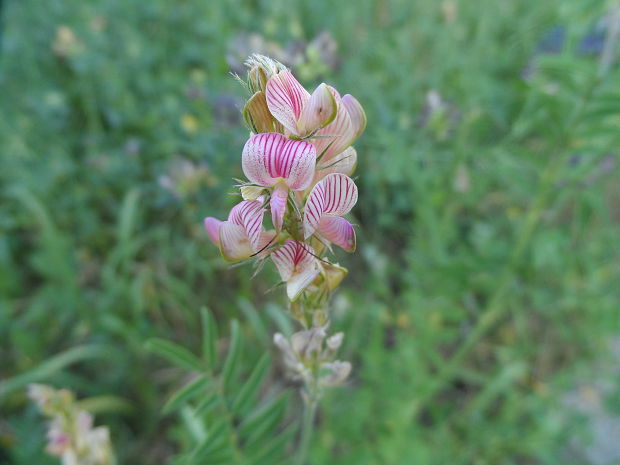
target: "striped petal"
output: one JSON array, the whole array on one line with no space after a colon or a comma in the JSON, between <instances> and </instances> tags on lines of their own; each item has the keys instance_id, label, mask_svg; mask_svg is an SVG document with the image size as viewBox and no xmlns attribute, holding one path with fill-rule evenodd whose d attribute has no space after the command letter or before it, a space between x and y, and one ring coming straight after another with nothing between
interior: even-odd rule
<instances>
[{"instance_id":1,"label":"striped petal","mask_svg":"<svg viewBox=\"0 0 620 465\"><path fill-rule=\"evenodd\" d=\"M204 226L210 239L215 245L219 245L219 231L220 227L223 222L222 221L212 217L206 217L204 220Z\"/></svg>"},{"instance_id":2,"label":"striped petal","mask_svg":"<svg viewBox=\"0 0 620 465\"><path fill-rule=\"evenodd\" d=\"M345 94L342 98L341 104L346 108L352 123L354 130L353 142L358 139L366 128L367 121L365 113L362 106L360 104L354 97L349 94Z\"/></svg>"},{"instance_id":3,"label":"striped petal","mask_svg":"<svg viewBox=\"0 0 620 465\"><path fill-rule=\"evenodd\" d=\"M292 240L287 240L284 245L272 254L272 258L283 281L287 282L287 294L290 300L295 301L304 289L315 279L319 272L314 255L314 251L310 246L300 242Z\"/></svg>"},{"instance_id":4,"label":"striped petal","mask_svg":"<svg viewBox=\"0 0 620 465\"><path fill-rule=\"evenodd\" d=\"M350 211L357 201L358 194L356 186L352 179L345 175L337 173L333 173L326 176L314 186L307 199L304 214L304 225L305 237L308 238L313 234L324 215L338 217L344 215Z\"/></svg>"},{"instance_id":5,"label":"striped petal","mask_svg":"<svg viewBox=\"0 0 620 465\"><path fill-rule=\"evenodd\" d=\"M353 143L357 129L354 125L348 112L339 95L336 90L330 87L338 106L337 115L331 123L318 131L312 141L316 148L317 155L324 162L343 151Z\"/></svg>"},{"instance_id":6,"label":"striped petal","mask_svg":"<svg viewBox=\"0 0 620 465\"><path fill-rule=\"evenodd\" d=\"M313 145L307 142L288 139L284 135L276 133L262 133L251 137L244 146L242 157L242 167L245 175L253 183L267 187L272 187L282 178L291 190L305 190L313 179L316 159L316 151Z\"/></svg>"},{"instance_id":7,"label":"striped petal","mask_svg":"<svg viewBox=\"0 0 620 465\"><path fill-rule=\"evenodd\" d=\"M265 92L267 105L272 115L287 129L297 136L298 132L297 123L304 107L310 98L310 95L287 69L274 75L268 81Z\"/></svg>"},{"instance_id":8,"label":"striped petal","mask_svg":"<svg viewBox=\"0 0 620 465\"><path fill-rule=\"evenodd\" d=\"M271 211L272 217L272 222L277 231L281 230L283 223L284 215L286 211L287 202L288 196L288 189L286 186L278 185L271 195L270 204Z\"/></svg>"},{"instance_id":9,"label":"striped petal","mask_svg":"<svg viewBox=\"0 0 620 465\"><path fill-rule=\"evenodd\" d=\"M243 226L226 221L221 224L219 231L219 239L220 247L223 257L227 260L233 262L244 260L251 257L254 253L254 250L247 235Z\"/></svg>"},{"instance_id":10,"label":"striped petal","mask_svg":"<svg viewBox=\"0 0 620 465\"><path fill-rule=\"evenodd\" d=\"M333 95L330 91L327 85L323 83L314 91L306 105L303 108L297 123L298 135L303 136L310 134L332 122L336 116L338 107L335 99Z\"/></svg>"},{"instance_id":11,"label":"striped petal","mask_svg":"<svg viewBox=\"0 0 620 465\"><path fill-rule=\"evenodd\" d=\"M351 252L355 251L356 245L356 237L353 225L345 219L341 217L336 217L324 216L319 223L317 227L317 232L330 242L337 245L346 251Z\"/></svg>"},{"instance_id":12,"label":"striped petal","mask_svg":"<svg viewBox=\"0 0 620 465\"><path fill-rule=\"evenodd\" d=\"M229 214L228 222L236 225L241 226L249 241L254 250L258 249L260 238L260 234L262 230L263 217L265 212L263 205L263 198L261 195L257 200L251 201L242 201L234 207Z\"/></svg>"}]
</instances>

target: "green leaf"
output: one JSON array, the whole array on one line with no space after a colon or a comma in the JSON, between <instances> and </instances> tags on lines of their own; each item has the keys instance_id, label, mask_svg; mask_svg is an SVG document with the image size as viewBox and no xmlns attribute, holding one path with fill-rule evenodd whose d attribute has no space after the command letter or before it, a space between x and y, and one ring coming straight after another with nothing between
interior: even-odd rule
<instances>
[{"instance_id":1,"label":"green leaf","mask_svg":"<svg viewBox=\"0 0 620 465\"><path fill-rule=\"evenodd\" d=\"M80 408L94 414L111 412L116 413L130 413L134 411L134 405L127 400L114 396L105 395L101 396L98 396L87 398L80 400L76 403Z\"/></svg>"},{"instance_id":2,"label":"green leaf","mask_svg":"<svg viewBox=\"0 0 620 465\"><path fill-rule=\"evenodd\" d=\"M226 444L221 447L221 448L208 452L208 456L203 459L205 465L217 465L224 464L229 465L232 463L239 463L233 459L234 453L232 449Z\"/></svg>"},{"instance_id":3,"label":"green leaf","mask_svg":"<svg viewBox=\"0 0 620 465\"><path fill-rule=\"evenodd\" d=\"M250 323L254 332L264 346L268 346L271 345L271 337L268 332L267 328L257 310L251 302L245 298L239 298L237 301L238 306L241 310L246 318Z\"/></svg>"},{"instance_id":4,"label":"green leaf","mask_svg":"<svg viewBox=\"0 0 620 465\"><path fill-rule=\"evenodd\" d=\"M33 369L27 372L14 377L0 383L0 398L9 393L22 388L33 382L41 382L70 365L77 362L90 359L109 358L117 352L109 346L99 345L84 345L71 348L50 358Z\"/></svg>"},{"instance_id":5,"label":"green leaf","mask_svg":"<svg viewBox=\"0 0 620 465\"><path fill-rule=\"evenodd\" d=\"M258 444L261 446L259 450L255 451L249 451L247 455L252 458L247 463L247 465L253 465L272 464L283 454L285 446L291 442L297 430L297 425L293 424L274 438L266 442L266 444Z\"/></svg>"},{"instance_id":6,"label":"green leaf","mask_svg":"<svg viewBox=\"0 0 620 465\"><path fill-rule=\"evenodd\" d=\"M206 415L221 402L220 397L214 393L210 393L212 394L206 396L196 407L195 412L198 415Z\"/></svg>"},{"instance_id":7,"label":"green leaf","mask_svg":"<svg viewBox=\"0 0 620 465\"><path fill-rule=\"evenodd\" d=\"M236 413L244 412L250 405L253 399L255 399L257 394L258 388L268 372L270 365L270 359L268 354L264 354L254 368L248 380L246 381L241 390L235 399L232 406L232 411Z\"/></svg>"},{"instance_id":8,"label":"green leaf","mask_svg":"<svg viewBox=\"0 0 620 465\"><path fill-rule=\"evenodd\" d=\"M208 432L205 440L198 444L192 453L192 458L197 459L214 452L227 445L226 443L222 444L222 440L225 439L226 433L228 431L229 427L226 421L222 421L219 425Z\"/></svg>"},{"instance_id":9,"label":"green leaf","mask_svg":"<svg viewBox=\"0 0 620 465\"><path fill-rule=\"evenodd\" d=\"M267 405L260 407L241 424L238 430L241 437L244 438L246 446L249 447L265 435L272 428L279 423L284 414L290 397L288 393L280 396Z\"/></svg>"},{"instance_id":10,"label":"green leaf","mask_svg":"<svg viewBox=\"0 0 620 465\"><path fill-rule=\"evenodd\" d=\"M204 392L212 379L207 375L203 375L189 382L173 394L166 403L163 408L163 413L169 413L175 410L182 405L186 403L198 395Z\"/></svg>"},{"instance_id":11,"label":"green leaf","mask_svg":"<svg viewBox=\"0 0 620 465\"><path fill-rule=\"evenodd\" d=\"M172 342L158 338L152 338L147 341L145 345L146 349L163 357L172 363L180 367L185 368L190 370L203 371L204 369L200 360L188 350Z\"/></svg>"},{"instance_id":12,"label":"green leaf","mask_svg":"<svg viewBox=\"0 0 620 465\"><path fill-rule=\"evenodd\" d=\"M215 371L217 359L217 326L215 320L207 308L201 308L202 331L202 355L211 369Z\"/></svg>"},{"instance_id":13,"label":"green leaf","mask_svg":"<svg viewBox=\"0 0 620 465\"><path fill-rule=\"evenodd\" d=\"M227 356L223 366L222 377L222 389L224 393L228 392L233 375L236 371L239 360L240 349L241 345L239 324L237 320L231 320L231 338Z\"/></svg>"},{"instance_id":14,"label":"green leaf","mask_svg":"<svg viewBox=\"0 0 620 465\"><path fill-rule=\"evenodd\" d=\"M136 189L131 189L124 197L118 220L117 231L116 233L119 244L123 245L128 243L131 237L136 221L138 211L139 191Z\"/></svg>"}]
</instances>

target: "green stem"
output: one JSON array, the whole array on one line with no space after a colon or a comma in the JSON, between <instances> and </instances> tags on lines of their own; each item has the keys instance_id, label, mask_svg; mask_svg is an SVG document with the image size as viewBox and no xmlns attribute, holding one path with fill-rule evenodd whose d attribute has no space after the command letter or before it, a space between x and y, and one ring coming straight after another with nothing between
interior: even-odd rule
<instances>
[{"instance_id":1,"label":"green stem","mask_svg":"<svg viewBox=\"0 0 620 465\"><path fill-rule=\"evenodd\" d=\"M297 457L295 463L297 465L305 465L310 442L312 437L317 406L317 400L313 398L310 398L304 402L304 408L301 428L301 433Z\"/></svg>"}]
</instances>

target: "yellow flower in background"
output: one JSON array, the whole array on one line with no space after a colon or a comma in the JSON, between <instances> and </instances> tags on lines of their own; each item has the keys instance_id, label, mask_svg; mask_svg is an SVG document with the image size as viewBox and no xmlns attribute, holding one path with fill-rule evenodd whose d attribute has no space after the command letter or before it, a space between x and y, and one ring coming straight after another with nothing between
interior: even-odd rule
<instances>
[{"instance_id":1,"label":"yellow flower in background","mask_svg":"<svg viewBox=\"0 0 620 465\"><path fill-rule=\"evenodd\" d=\"M52 44L52 49L57 56L66 57L73 56L81 52L84 48L83 44L78 39L75 33L69 26L62 25L57 28L54 40Z\"/></svg>"},{"instance_id":2,"label":"yellow flower in background","mask_svg":"<svg viewBox=\"0 0 620 465\"><path fill-rule=\"evenodd\" d=\"M199 125L197 118L190 114L184 114L181 119L181 126L184 131L189 134L193 134L197 132Z\"/></svg>"}]
</instances>

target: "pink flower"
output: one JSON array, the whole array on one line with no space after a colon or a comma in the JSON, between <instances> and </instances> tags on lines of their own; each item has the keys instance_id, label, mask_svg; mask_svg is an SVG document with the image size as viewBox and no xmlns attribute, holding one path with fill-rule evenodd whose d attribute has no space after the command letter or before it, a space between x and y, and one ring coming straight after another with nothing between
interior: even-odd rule
<instances>
[{"instance_id":1,"label":"pink flower","mask_svg":"<svg viewBox=\"0 0 620 465\"><path fill-rule=\"evenodd\" d=\"M264 187L274 188L270 200L270 205L273 224L278 232L282 227L289 191L302 191L308 188L313 180L316 160L316 151L313 145L307 142L288 139L284 135L276 133L263 133L253 136L247 141L244 147L242 157L242 168L250 182Z\"/></svg>"},{"instance_id":2,"label":"pink flower","mask_svg":"<svg viewBox=\"0 0 620 465\"><path fill-rule=\"evenodd\" d=\"M334 120L337 113L337 103L333 94L329 89L327 85L323 83L310 95L287 69L271 76L267 84L265 93L267 105L271 114L293 135L300 138L307 137Z\"/></svg>"},{"instance_id":3,"label":"pink flower","mask_svg":"<svg viewBox=\"0 0 620 465\"><path fill-rule=\"evenodd\" d=\"M309 245L293 240L287 240L284 245L274 252L271 257L276 266L283 281L286 282L288 298L292 301L296 300L300 296L302 291L315 279L320 272L314 250Z\"/></svg>"},{"instance_id":4,"label":"pink flower","mask_svg":"<svg viewBox=\"0 0 620 465\"><path fill-rule=\"evenodd\" d=\"M265 232L262 226L263 217L265 212L263 195L256 200L239 202L230 212L227 221L221 221L212 217L204 218L204 226L212 242L219 246L225 259L235 262L249 258L261 250L273 239L275 231Z\"/></svg>"},{"instance_id":5,"label":"pink flower","mask_svg":"<svg viewBox=\"0 0 620 465\"><path fill-rule=\"evenodd\" d=\"M357 201L358 195L357 187L351 178L343 174L337 173L331 173L326 176L313 187L306 202L303 221L305 238L310 238L316 231L324 238L350 252L354 251L356 242L354 227L345 219L340 217L349 212Z\"/></svg>"}]
</instances>

